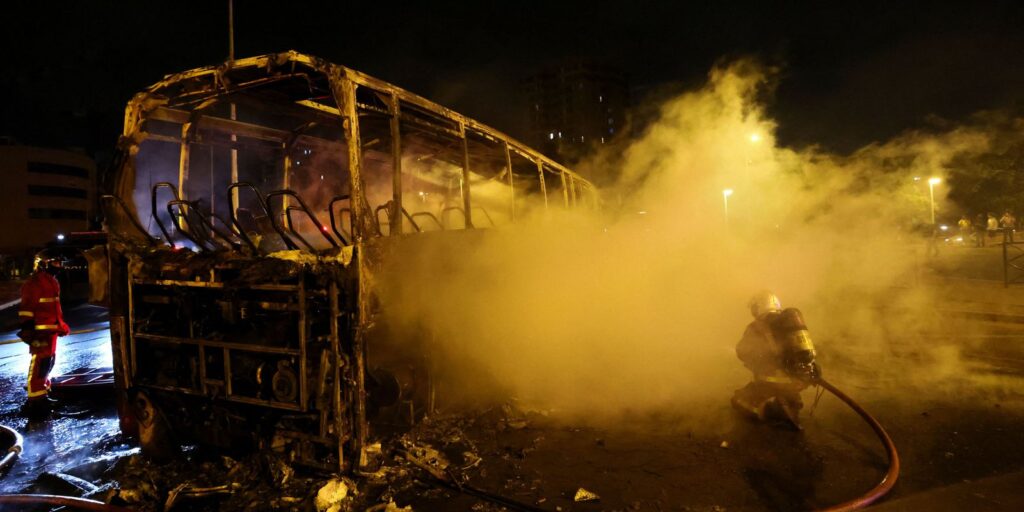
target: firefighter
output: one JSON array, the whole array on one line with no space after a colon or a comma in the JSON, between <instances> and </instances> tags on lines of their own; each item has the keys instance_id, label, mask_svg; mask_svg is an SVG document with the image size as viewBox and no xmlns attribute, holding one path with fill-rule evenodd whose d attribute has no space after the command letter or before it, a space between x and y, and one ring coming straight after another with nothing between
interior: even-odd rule
<instances>
[{"instance_id":1,"label":"firefighter","mask_svg":"<svg viewBox=\"0 0 1024 512\"><path fill-rule=\"evenodd\" d=\"M28 373L27 398L25 408L29 415L43 414L49 411L55 401L49 397L50 383L49 374L54 365L57 345L57 337L68 335L69 329L63 318L60 302L60 286L55 276L62 266L59 259L42 257L37 259L35 271L22 286L19 313L22 328L17 335L30 346L31 360Z\"/></svg>"},{"instance_id":2,"label":"firefighter","mask_svg":"<svg viewBox=\"0 0 1024 512\"><path fill-rule=\"evenodd\" d=\"M747 327L736 348L737 356L753 374L752 381L734 393L732 404L738 410L759 420L781 420L800 430L799 412L803 405L800 395L819 375L819 369L815 359L815 350L800 311L794 308L783 309L777 296L769 291L764 291L755 295L749 302L750 311L754 319Z\"/></svg>"}]
</instances>

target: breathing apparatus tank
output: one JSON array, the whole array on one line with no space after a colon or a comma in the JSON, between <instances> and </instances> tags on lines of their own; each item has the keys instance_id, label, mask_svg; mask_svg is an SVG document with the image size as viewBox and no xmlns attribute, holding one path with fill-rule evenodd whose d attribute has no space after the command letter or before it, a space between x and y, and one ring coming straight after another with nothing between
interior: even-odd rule
<instances>
[{"instance_id":1,"label":"breathing apparatus tank","mask_svg":"<svg viewBox=\"0 0 1024 512\"><path fill-rule=\"evenodd\" d=\"M816 360L816 351L805 322L800 311L795 308L787 308L781 312L778 319L775 323L775 330L779 335L777 339L783 354L783 363L787 372L796 377L811 380L817 378L820 372Z\"/></svg>"}]
</instances>

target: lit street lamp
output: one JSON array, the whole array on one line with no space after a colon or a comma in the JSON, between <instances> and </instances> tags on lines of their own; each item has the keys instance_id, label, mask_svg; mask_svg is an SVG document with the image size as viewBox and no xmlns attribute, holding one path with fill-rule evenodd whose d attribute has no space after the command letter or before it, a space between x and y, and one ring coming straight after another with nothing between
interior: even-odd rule
<instances>
[{"instance_id":1,"label":"lit street lamp","mask_svg":"<svg viewBox=\"0 0 1024 512\"><path fill-rule=\"evenodd\" d=\"M728 199L733 193L733 189L724 189L722 193L723 193L724 205L724 210L726 223L728 223L728 219L729 215L728 210Z\"/></svg>"},{"instance_id":2,"label":"lit street lamp","mask_svg":"<svg viewBox=\"0 0 1024 512\"><path fill-rule=\"evenodd\" d=\"M936 221L935 218L935 212L934 189L935 185L941 183L941 178L933 177L928 180L929 188L930 202L931 224L934 225Z\"/></svg>"}]
</instances>

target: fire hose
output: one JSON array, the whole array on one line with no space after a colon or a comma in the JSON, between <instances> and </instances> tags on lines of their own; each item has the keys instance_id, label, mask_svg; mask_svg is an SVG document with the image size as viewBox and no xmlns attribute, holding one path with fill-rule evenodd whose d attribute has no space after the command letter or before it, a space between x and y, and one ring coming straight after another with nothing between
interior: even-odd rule
<instances>
[{"instance_id":1,"label":"fire hose","mask_svg":"<svg viewBox=\"0 0 1024 512\"><path fill-rule=\"evenodd\" d=\"M845 403L867 422L884 446L889 460L888 470L880 482L873 488L866 493L855 499L819 510L818 512L844 512L862 509L878 500L888 493L894 486L899 475L900 463L896 448L891 438L878 421L854 400L824 379L817 377L813 382L831 393Z\"/></svg>"},{"instance_id":2,"label":"fire hose","mask_svg":"<svg viewBox=\"0 0 1024 512\"><path fill-rule=\"evenodd\" d=\"M7 438L3 445L8 447L0 460L0 472L4 471L13 464L23 450L23 438L18 432L4 425L0 425L0 436Z\"/></svg>"},{"instance_id":3,"label":"fire hose","mask_svg":"<svg viewBox=\"0 0 1024 512\"><path fill-rule=\"evenodd\" d=\"M99 501L89 499L67 496L36 494L11 494L9 495L0 495L0 509L5 505L20 505L24 506L41 505L48 505L66 507L76 510L82 510L96 512L129 512L130 509L109 504Z\"/></svg>"}]
</instances>

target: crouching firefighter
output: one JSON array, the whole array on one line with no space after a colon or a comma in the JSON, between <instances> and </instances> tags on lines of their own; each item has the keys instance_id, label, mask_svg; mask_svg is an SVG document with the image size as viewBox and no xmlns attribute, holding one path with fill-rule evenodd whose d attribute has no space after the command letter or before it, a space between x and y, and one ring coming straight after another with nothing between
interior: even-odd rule
<instances>
[{"instance_id":1,"label":"crouching firefighter","mask_svg":"<svg viewBox=\"0 0 1024 512\"><path fill-rule=\"evenodd\" d=\"M28 374L27 397L25 411L30 415L46 414L55 401L49 397L50 383L49 374L54 365L57 346L57 337L68 335L69 329L63 318L60 302L60 287L55 275L59 271L61 264L58 259L38 259L35 271L22 287L19 314L21 329L17 336L29 345L31 357Z\"/></svg>"},{"instance_id":2,"label":"crouching firefighter","mask_svg":"<svg viewBox=\"0 0 1024 512\"><path fill-rule=\"evenodd\" d=\"M799 411L804 406L799 394L820 376L814 347L800 310L793 308L782 309L780 301L773 293L767 291L756 294L750 301L749 306L754 319L747 327L736 348L737 356L753 374L752 382L735 392L732 401L733 406L743 413L760 420L781 420L800 430Z\"/></svg>"}]
</instances>

